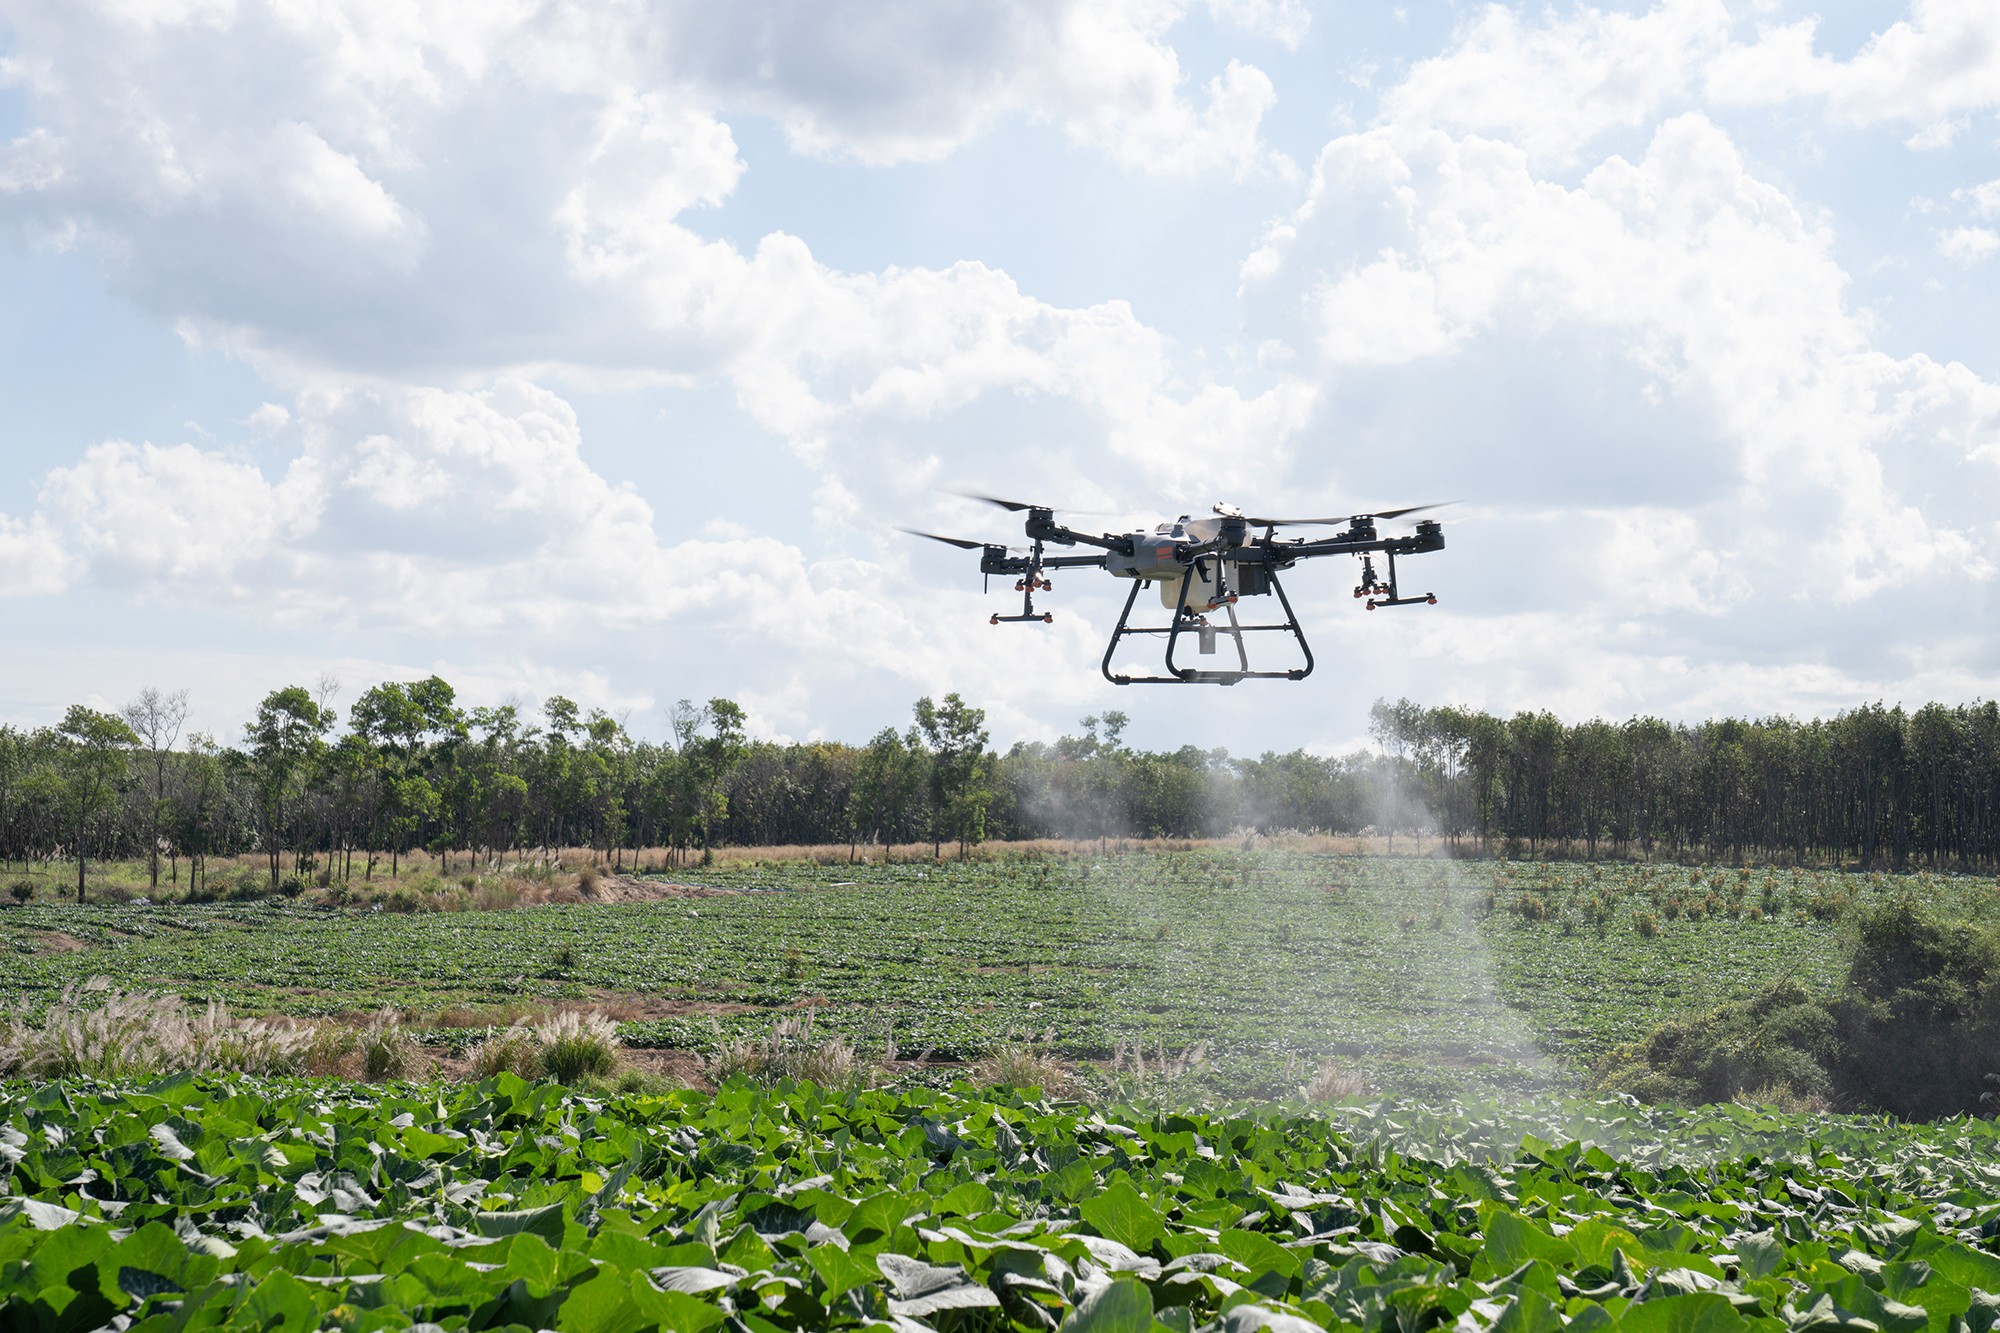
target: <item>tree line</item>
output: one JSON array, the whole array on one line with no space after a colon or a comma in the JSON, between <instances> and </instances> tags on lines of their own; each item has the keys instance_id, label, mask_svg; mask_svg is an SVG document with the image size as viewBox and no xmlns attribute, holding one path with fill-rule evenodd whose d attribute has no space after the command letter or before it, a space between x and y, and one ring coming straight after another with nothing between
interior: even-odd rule
<instances>
[{"instance_id":1,"label":"tree line","mask_svg":"<svg viewBox=\"0 0 2000 1333\"><path fill-rule=\"evenodd\" d=\"M1546 712L1501 717L1470 709L1378 702L1370 716L1376 747L1341 756L1268 752L1251 759L1196 747L1157 752L1127 746L1122 712L1084 718L1077 734L992 750L983 711L955 694L918 700L906 727L886 727L866 743L753 741L743 709L726 697L674 705L665 741L635 739L619 719L556 695L531 714L514 705L464 707L450 683L437 677L371 686L341 716L333 682L272 690L234 739L187 734L188 693L148 689L115 714L76 704L52 727L0 727L0 858L76 861L79 896L90 858L145 858L152 878L203 875L210 856L261 856L273 889L311 877L368 878L420 849L451 864L590 846L615 865L641 847L666 847L677 861L722 845L930 843L933 856L992 838L1214 837L1242 830L1435 836L1462 853L1737 859L1982 868L2000 866L2000 704L1859 707L1828 719L1564 721Z\"/></svg>"}]
</instances>

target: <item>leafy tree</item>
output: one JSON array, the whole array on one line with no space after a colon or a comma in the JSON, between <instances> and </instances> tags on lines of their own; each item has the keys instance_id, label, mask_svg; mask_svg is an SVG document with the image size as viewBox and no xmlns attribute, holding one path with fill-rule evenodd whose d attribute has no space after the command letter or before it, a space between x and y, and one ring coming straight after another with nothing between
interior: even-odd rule
<instances>
[{"instance_id":1,"label":"leafy tree","mask_svg":"<svg viewBox=\"0 0 2000 1333\"><path fill-rule=\"evenodd\" d=\"M927 697L919 699L914 708L917 728L930 754L934 820L933 825L934 857L940 857L942 840L948 835L957 841L961 861L969 845L985 839L985 814L992 796L984 710L970 706L954 691L936 705Z\"/></svg>"},{"instance_id":2,"label":"leafy tree","mask_svg":"<svg viewBox=\"0 0 2000 1333\"><path fill-rule=\"evenodd\" d=\"M271 890L277 892L288 817L310 775L311 766L324 750L324 738L337 719L333 711L325 707L305 687L293 686L275 690L265 697L247 731L256 783L257 812L269 868Z\"/></svg>"},{"instance_id":3,"label":"leafy tree","mask_svg":"<svg viewBox=\"0 0 2000 1333\"><path fill-rule=\"evenodd\" d=\"M879 731L862 752L857 767L855 791L856 827L866 832L870 840L882 842L890 855L898 834L905 829L911 808L924 784L921 754L916 749L914 731L908 740L891 726Z\"/></svg>"},{"instance_id":4,"label":"leafy tree","mask_svg":"<svg viewBox=\"0 0 2000 1333\"><path fill-rule=\"evenodd\" d=\"M62 780L61 789L65 826L71 835L77 863L76 901L84 901L86 852L92 824L109 807L127 773L131 748L139 744L139 738L122 718L73 704L55 729Z\"/></svg>"},{"instance_id":5,"label":"leafy tree","mask_svg":"<svg viewBox=\"0 0 2000 1333\"><path fill-rule=\"evenodd\" d=\"M186 850L190 860L190 887L206 884L206 858L219 846L225 846L231 820L229 788L222 749L209 734L197 732L189 736L185 752L179 758L168 818L174 844Z\"/></svg>"},{"instance_id":6,"label":"leafy tree","mask_svg":"<svg viewBox=\"0 0 2000 1333\"><path fill-rule=\"evenodd\" d=\"M675 705L670 718L681 763L678 768L682 798L678 803L684 823L697 831L704 854L712 845L714 829L728 814L725 780L744 752L747 718L741 707L729 699L718 697L699 707L684 699Z\"/></svg>"}]
</instances>

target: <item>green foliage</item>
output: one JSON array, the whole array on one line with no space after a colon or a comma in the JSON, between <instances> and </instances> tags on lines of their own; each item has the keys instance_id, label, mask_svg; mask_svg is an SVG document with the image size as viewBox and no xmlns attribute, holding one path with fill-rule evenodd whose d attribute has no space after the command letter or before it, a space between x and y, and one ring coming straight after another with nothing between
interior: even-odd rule
<instances>
[{"instance_id":1,"label":"green foliage","mask_svg":"<svg viewBox=\"0 0 2000 1333\"><path fill-rule=\"evenodd\" d=\"M2000 930L1971 921L1950 919L1904 895L1873 906L1858 917L1854 950L1844 989L1832 997L1815 996L1788 980L1749 1001L1663 1025L1644 1040L1619 1049L1610 1059L1602 1085L1649 1100L1691 1103L1767 1093L1924 1119L1989 1110L2000 1076Z\"/></svg>"},{"instance_id":2,"label":"green foliage","mask_svg":"<svg viewBox=\"0 0 2000 1333\"><path fill-rule=\"evenodd\" d=\"M1898 897L1863 916L1846 994L1837 1008L1844 1040L1837 1076L1856 1102L1916 1118L1977 1112L2000 1081L2000 926L1943 918L1910 898Z\"/></svg>"},{"instance_id":3,"label":"green foliage","mask_svg":"<svg viewBox=\"0 0 2000 1333\"><path fill-rule=\"evenodd\" d=\"M1827 1007L1794 983L1783 982L1755 999L1661 1026L1645 1039L1613 1052L1601 1086L1649 1101L1690 1105L1731 1100L1750 1092L1780 1090L1795 1099L1827 1099L1834 1091L1829 1069L1838 1063L1840 1048L1836 1021Z\"/></svg>"},{"instance_id":4,"label":"green foliage","mask_svg":"<svg viewBox=\"0 0 2000 1333\"><path fill-rule=\"evenodd\" d=\"M620 1024L626 1042L710 1054L730 1042L760 1040L791 1006L810 1004L819 1034L876 1054L891 1026L904 1053L971 1062L1023 1040L1088 1076L1120 1048L1183 1052L1207 1042L1210 1062L1194 1082L1208 1094L1293 1097L1318 1060L1339 1058L1377 1092L1431 1097L1571 1087L1614 1046L1642 1038L1662 1023L1754 997L1787 976L1815 996L1836 991L1851 965L1851 921L1822 922L1790 905L1803 895L1848 893L1854 914L1907 894L1960 918L1997 899L1989 882L1961 876L1876 876L1760 869L1699 882L1686 867L1491 864L1309 853L1260 843L1258 849L827 867L800 860L673 870L671 878L737 892L707 898L472 911L457 886L350 903L263 898L259 875L247 869L249 900L116 906L38 901L0 913L0 1001L35 1010L64 986L102 972L257 1013L328 1015L392 1004L407 1012L626 999L647 1015ZM1671 897L1713 893L1726 905L1740 884L1746 911L1665 920L1650 938L1623 924ZM1531 921L1510 907L1525 892L1550 905L1547 919ZM1614 904L1608 933L1576 929L1601 902ZM1748 905L1771 902L1773 914L1753 920Z\"/></svg>"},{"instance_id":5,"label":"green foliage","mask_svg":"<svg viewBox=\"0 0 2000 1333\"><path fill-rule=\"evenodd\" d=\"M1624 1103L1543 1105L1504 1116L1477 1107L1359 1106L1306 1116L1082 1106L921 1090L833 1095L813 1086L585 1096L503 1074L476 1086L424 1090L187 1077L142 1087L54 1085L2 1093L1 1321L14 1327L263 1328L542 1327L593 1331L874 1328L1109 1333L1463 1330L1467 1333L1785 1333L1786 1329L1989 1332L2000 1282L1990 1185L2000 1138L1986 1122L1922 1132L1889 1124L1747 1111L1658 1113Z\"/></svg>"}]
</instances>

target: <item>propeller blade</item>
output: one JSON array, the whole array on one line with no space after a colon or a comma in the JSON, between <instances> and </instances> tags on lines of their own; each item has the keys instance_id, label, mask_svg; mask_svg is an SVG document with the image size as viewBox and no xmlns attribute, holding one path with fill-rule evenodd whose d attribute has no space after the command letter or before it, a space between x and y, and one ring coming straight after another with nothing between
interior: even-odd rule
<instances>
[{"instance_id":1,"label":"propeller blade","mask_svg":"<svg viewBox=\"0 0 2000 1333\"><path fill-rule=\"evenodd\" d=\"M1457 502L1434 502L1426 504L1401 508L1393 510L1336 517L1312 518L1282 518L1246 517L1246 522L1253 526L1343 525L1358 519L1393 519L1404 515L1447 506Z\"/></svg>"},{"instance_id":2,"label":"propeller blade","mask_svg":"<svg viewBox=\"0 0 2000 1333\"><path fill-rule=\"evenodd\" d=\"M1038 508L1051 508L1053 507L1020 502L967 491L953 492L965 498L983 502L1013 512L1020 512Z\"/></svg>"},{"instance_id":3,"label":"propeller blade","mask_svg":"<svg viewBox=\"0 0 2000 1333\"><path fill-rule=\"evenodd\" d=\"M955 495L989 504L1013 512L1022 512L1034 509L1044 509L1077 517L1092 517L1117 516L1127 511L1084 511L1061 506L1052 506L1016 501L969 491L951 491Z\"/></svg>"},{"instance_id":4,"label":"propeller blade","mask_svg":"<svg viewBox=\"0 0 2000 1333\"><path fill-rule=\"evenodd\" d=\"M908 534L918 536L963 549L983 549L988 543L940 535L907 528L899 528L898 530Z\"/></svg>"},{"instance_id":5,"label":"propeller blade","mask_svg":"<svg viewBox=\"0 0 2000 1333\"><path fill-rule=\"evenodd\" d=\"M1266 527L1311 525L1341 525L1351 521L1351 516L1322 518L1275 518L1251 516L1245 516L1245 521L1249 526Z\"/></svg>"}]
</instances>

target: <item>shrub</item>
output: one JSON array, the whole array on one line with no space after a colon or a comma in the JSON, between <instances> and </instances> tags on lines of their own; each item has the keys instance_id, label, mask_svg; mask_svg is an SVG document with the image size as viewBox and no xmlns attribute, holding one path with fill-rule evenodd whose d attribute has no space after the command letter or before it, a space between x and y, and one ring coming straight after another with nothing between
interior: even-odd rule
<instances>
[{"instance_id":1,"label":"shrub","mask_svg":"<svg viewBox=\"0 0 2000 1333\"><path fill-rule=\"evenodd\" d=\"M1782 983L1754 1000L1662 1026L1643 1040L1616 1049L1607 1062L1601 1085L1649 1100L1686 1102L1727 1100L1748 1096L1767 1103L1882 1110L1911 1120L1981 1112L2000 1058L2000 937L1992 926L1940 920L1905 899L1877 906L1861 916L1846 985L1837 997L1815 1000L1793 983Z\"/></svg>"},{"instance_id":2,"label":"shrub","mask_svg":"<svg viewBox=\"0 0 2000 1333\"><path fill-rule=\"evenodd\" d=\"M2000 938L1993 927L1939 920L1905 899L1876 906L1862 917L1845 995L1839 1009L1843 1038L1843 1057L1837 1075L1856 1100L1911 1119L1979 1112L1986 1076L2000 1070Z\"/></svg>"},{"instance_id":3,"label":"shrub","mask_svg":"<svg viewBox=\"0 0 2000 1333\"><path fill-rule=\"evenodd\" d=\"M15 882L9 889L10 895L18 902L24 903L29 901L35 896L36 888L33 882L25 879Z\"/></svg>"},{"instance_id":4,"label":"shrub","mask_svg":"<svg viewBox=\"0 0 2000 1333\"><path fill-rule=\"evenodd\" d=\"M1724 1007L1659 1027L1643 1040L1620 1047L1611 1054L1600 1086L1648 1100L1688 1104L1729 1101L1752 1089L1782 1089L1792 1097L1826 1099L1834 1092L1830 1069L1839 1060L1838 1037L1833 1016L1795 983L1782 983L1753 1001Z\"/></svg>"}]
</instances>

